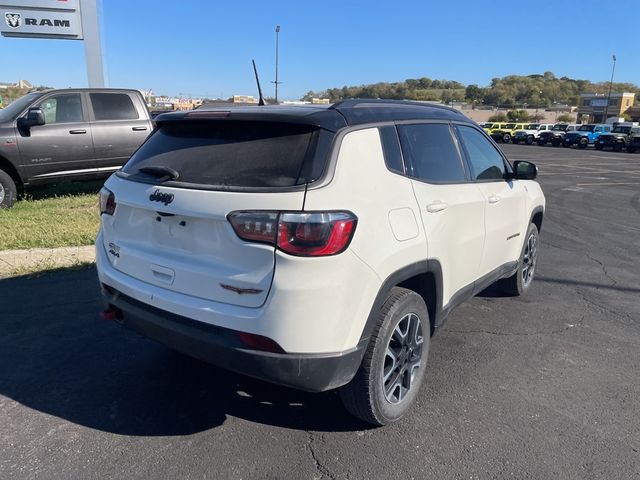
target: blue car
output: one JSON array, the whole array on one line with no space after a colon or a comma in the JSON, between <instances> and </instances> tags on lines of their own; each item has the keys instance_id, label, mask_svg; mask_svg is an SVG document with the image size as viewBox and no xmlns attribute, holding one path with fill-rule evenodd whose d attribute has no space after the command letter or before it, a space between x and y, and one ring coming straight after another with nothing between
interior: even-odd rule
<instances>
[{"instance_id":1,"label":"blue car","mask_svg":"<svg viewBox=\"0 0 640 480\"><path fill-rule=\"evenodd\" d=\"M575 131L566 133L563 140L562 146L567 147L575 145L582 149L586 148L589 145L594 145L601 134L611 132L612 126L608 124L586 124L581 126Z\"/></svg>"}]
</instances>

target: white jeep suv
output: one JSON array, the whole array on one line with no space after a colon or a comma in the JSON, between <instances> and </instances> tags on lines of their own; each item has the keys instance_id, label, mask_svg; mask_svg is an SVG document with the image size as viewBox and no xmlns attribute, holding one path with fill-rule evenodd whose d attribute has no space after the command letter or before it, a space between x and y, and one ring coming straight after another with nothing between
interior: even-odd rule
<instances>
[{"instance_id":1,"label":"white jeep suv","mask_svg":"<svg viewBox=\"0 0 640 480\"><path fill-rule=\"evenodd\" d=\"M545 201L532 163L515 161L512 167L495 143L474 123L455 110L439 106L397 101L347 100L328 107L244 107L165 114L156 118L157 128L123 168L108 179L101 193L101 228L96 242L98 274L107 305L102 314L173 348L229 370L311 392L338 388L347 410L366 421L380 426L399 419L412 404L424 377L431 337L454 307L498 280L510 295L528 291L534 274Z\"/></svg>"}]
</instances>

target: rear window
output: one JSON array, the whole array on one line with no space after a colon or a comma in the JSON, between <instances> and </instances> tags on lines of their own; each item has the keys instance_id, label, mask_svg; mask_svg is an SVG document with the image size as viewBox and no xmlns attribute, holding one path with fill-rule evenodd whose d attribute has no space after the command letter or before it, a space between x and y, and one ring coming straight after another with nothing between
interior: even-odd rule
<instances>
[{"instance_id":1,"label":"rear window","mask_svg":"<svg viewBox=\"0 0 640 480\"><path fill-rule=\"evenodd\" d=\"M140 118L129 95L116 93L90 93L90 97L93 108L95 120L99 121L106 120L132 120Z\"/></svg>"},{"instance_id":2,"label":"rear window","mask_svg":"<svg viewBox=\"0 0 640 480\"><path fill-rule=\"evenodd\" d=\"M320 138L323 145L328 143L325 138L327 133L315 127L305 125L268 122L223 121L182 121L163 124L140 148L123 168L123 173L145 177L139 170L144 167L168 167L178 172L177 183L223 188L246 187L290 187L303 184L316 179L322 171L315 159Z\"/></svg>"}]
</instances>

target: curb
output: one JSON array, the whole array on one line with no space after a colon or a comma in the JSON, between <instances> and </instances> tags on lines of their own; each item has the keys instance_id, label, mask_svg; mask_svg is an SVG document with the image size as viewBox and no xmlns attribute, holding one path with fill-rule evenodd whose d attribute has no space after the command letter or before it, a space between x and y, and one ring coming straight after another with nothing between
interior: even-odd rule
<instances>
[{"instance_id":1,"label":"curb","mask_svg":"<svg viewBox=\"0 0 640 480\"><path fill-rule=\"evenodd\" d=\"M95 245L90 246L51 248L41 248L33 249L0 251L0 278L4 278L31 273L38 271L77 266L86 263L91 263L95 262Z\"/></svg>"}]
</instances>

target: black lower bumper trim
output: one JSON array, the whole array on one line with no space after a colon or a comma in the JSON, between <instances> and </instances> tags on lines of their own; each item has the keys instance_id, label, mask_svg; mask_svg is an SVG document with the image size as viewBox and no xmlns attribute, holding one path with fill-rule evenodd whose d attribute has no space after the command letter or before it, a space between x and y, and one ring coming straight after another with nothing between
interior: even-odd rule
<instances>
[{"instance_id":1,"label":"black lower bumper trim","mask_svg":"<svg viewBox=\"0 0 640 480\"><path fill-rule=\"evenodd\" d=\"M162 310L138 301L119 292L110 287L104 286L103 295L108 303L123 311L118 322L142 335L157 341L171 348L225 369L270 382L306 391L317 392L329 390L342 386L351 381L361 363L368 340L362 340L354 350L335 354L279 354L248 349L240 342L236 331L208 324Z\"/></svg>"}]
</instances>

